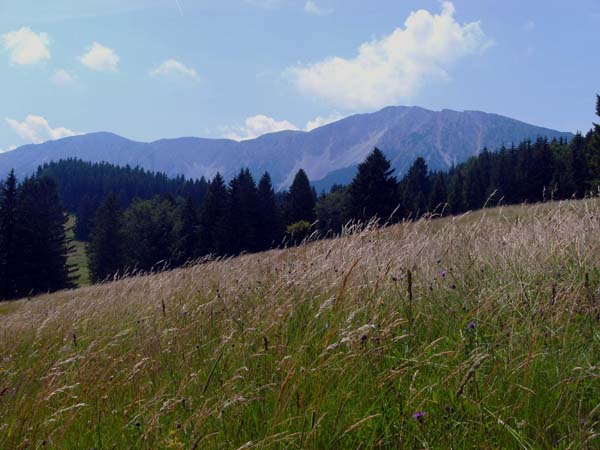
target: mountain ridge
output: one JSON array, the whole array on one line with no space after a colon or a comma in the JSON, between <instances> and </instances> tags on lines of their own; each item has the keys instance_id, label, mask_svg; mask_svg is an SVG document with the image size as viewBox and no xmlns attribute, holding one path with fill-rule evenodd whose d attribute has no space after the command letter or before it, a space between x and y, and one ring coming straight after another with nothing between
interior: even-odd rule
<instances>
[{"instance_id":1,"label":"mountain ridge","mask_svg":"<svg viewBox=\"0 0 600 450\"><path fill-rule=\"evenodd\" d=\"M399 175L403 174L418 156L423 156L432 170L446 169L476 155L485 148L497 151L501 146L539 137L570 139L574 134L536 126L498 114L472 110L460 111L449 109L434 111L416 106L390 106L373 113L356 114L309 131L289 130L265 134L254 139L239 141L223 138L214 139L189 136L176 138L164 138L149 142L135 141L107 131L93 132L38 144L29 144L0 155L0 174L14 168L19 177L32 174L40 164L70 157L93 162L105 161L113 164L139 166L152 171L163 172L171 176L183 175L189 178L211 177L219 171L228 179L243 167L248 167L258 177L263 171L269 171L278 190L290 185L296 171L302 167L319 189L327 189L334 183L349 182L356 167L376 145L384 151Z\"/></svg>"}]
</instances>

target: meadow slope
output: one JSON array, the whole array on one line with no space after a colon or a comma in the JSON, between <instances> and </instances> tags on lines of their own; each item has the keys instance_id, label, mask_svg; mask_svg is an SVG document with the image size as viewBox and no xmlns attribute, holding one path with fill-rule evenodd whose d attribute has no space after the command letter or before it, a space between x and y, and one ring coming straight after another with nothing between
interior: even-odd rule
<instances>
[{"instance_id":1,"label":"meadow slope","mask_svg":"<svg viewBox=\"0 0 600 450\"><path fill-rule=\"evenodd\" d=\"M600 448L600 200L589 200L487 210L454 218L407 223L380 230L370 228L353 234L292 249L272 251L0 305L0 449L241 449L434 448L445 449L548 448L577 449Z\"/></svg>"}]
</instances>

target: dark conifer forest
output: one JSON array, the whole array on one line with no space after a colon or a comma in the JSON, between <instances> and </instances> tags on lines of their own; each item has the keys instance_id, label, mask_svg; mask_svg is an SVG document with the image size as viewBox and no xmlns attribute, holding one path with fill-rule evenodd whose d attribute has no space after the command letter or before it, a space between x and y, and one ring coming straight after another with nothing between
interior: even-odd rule
<instances>
[{"instance_id":1,"label":"dark conifer forest","mask_svg":"<svg viewBox=\"0 0 600 450\"><path fill-rule=\"evenodd\" d=\"M67 257L70 249L65 230L68 214L76 215L75 237L86 242L92 281L99 282L118 276L175 267L206 257L231 256L299 243L308 236L328 236L339 232L350 222L376 220L382 225L421 218L426 215L443 216L496 205L578 198L597 195L600 184L600 124L585 135L578 134L570 141L540 138L492 151L485 149L477 156L444 172L430 172L424 158L418 158L402 178L397 178L383 152L375 148L359 166L353 182L348 186L334 186L329 192L317 195L304 171L300 169L288 191L275 193L268 173L261 174L258 184L248 169L241 169L228 183L219 172L210 181L175 178L137 168L114 166L108 163L94 164L72 159L55 162L41 166L35 176L18 182L12 172L1 184L0 207L0 299L10 299L72 287ZM600 118L600 101L597 97L597 113Z\"/></svg>"}]
</instances>

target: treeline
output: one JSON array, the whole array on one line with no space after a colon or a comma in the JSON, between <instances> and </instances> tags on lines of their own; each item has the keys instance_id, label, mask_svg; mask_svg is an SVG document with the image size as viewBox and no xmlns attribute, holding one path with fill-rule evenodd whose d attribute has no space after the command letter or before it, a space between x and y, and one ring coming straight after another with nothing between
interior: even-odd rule
<instances>
[{"instance_id":1,"label":"treeline","mask_svg":"<svg viewBox=\"0 0 600 450\"><path fill-rule=\"evenodd\" d=\"M350 220L366 221L375 216L388 223L419 218L428 213L434 213L439 216L457 214L487 206L579 198L589 195L598 195L600 187L600 124L595 125L585 136L579 133L569 142L563 139L550 141L539 137L535 142L527 141L492 153L487 150L446 172L430 172L423 158L418 158L399 182L393 175L390 165L381 151L375 149L359 167L357 174L350 186L334 186L329 194L322 196L316 204L317 226L321 232L338 231ZM600 96L597 96L596 113L600 118Z\"/></svg>"},{"instance_id":2,"label":"treeline","mask_svg":"<svg viewBox=\"0 0 600 450\"><path fill-rule=\"evenodd\" d=\"M88 241L90 230L96 210L109 193L115 193L124 207L128 207L135 199L149 199L155 196L191 197L197 206L201 204L208 188L208 184L204 178L197 180L189 180L181 176L170 179L166 174L150 172L138 167L120 167L107 163L94 163L86 162L76 159L68 159L45 164L38 169L37 176L47 176L54 179L58 184L61 199L66 210L77 216L75 235L78 240Z\"/></svg>"},{"instance_id":3,"label":"treeline","mask_svg":"<svg viewBox=\"0 0 600 450\"><path fill-rule=\"evenodd\" d=\"M207 255L235 255L245 252L256 252L279 246L289 230L289 239L301 239L300 234L306 231L315 218L314 212L316 196L304 171L299 170L289 190L278 197L275 193L268 173L263 174L257 185L248 169L243 169L227 184L219 173L208 184L208 189L201 206L197 207L192 197L156 196L148 200L136 200L125 210L117 195L113 193L107 197L96 212L88 249L91 277L93 281L101 281L113 276L134 271L149 271L178 266ZM288 230L285 224L296 224Z\"/></svg>"},{"instance_id":4,"label":"treeline","mask_svg":"<svg viewBox=\"0 0 600 450\"><path fill-rule=\"evenodd\" d=\"M375 216L389 223L410 219L418 219L425 214L434 213L439 216L457 214L487 206L577 198L582 198L589 194L597 194L600 183L600 150L592 144L598 140L593 133L584 137L578 133L570 143L560 140L550 142L542 137L534 142L526 141L516 147L504 148L494 154L485 150L478 156L445 172L430 172L423 158L418 158L401 181L396 180L383 153L376 149L359 167L357 176L350 186L335 186L329 194L321 197L316 205L317 226L322 231L338 231L350 220L367 220Z\"/></svg>"},{"instance_id":5,"label":"treeline","mask_svg":"<svg viewBox=\"0 0 600 450\"><path fill-rule=\"evenodd\" d=\"M70 274L71 270L67 263L67 255L70 250L66 234L65 226L67 219L61 203L56 183L48 177L28 178L19 185L12 171L0 187L0 300L16 298L64 289L73 286Z\"/></svg>"},{"instance_id":6,"label":"treeline","mask_svg":"<svg viewBox=\"0 0 600 450\"><path fill-rule=\"evenodd\" d=\"M572 141L539 139L534 142L529 141L492 153L487 150L446 172L430 172L423 158L418 158L400 181L396 178L384 154L376 148L360 166L350 186L336 186L318 198L303 170L298 171L289 190L275 194L268 172L256 183L248 169L242 169L228 184L219 173L210 182L173 179L132 168L121 169L107 164L97 165L71 160L41 167L36 176L18 184L12 172L1 187L0 206L0 298L15 298L71 286L67 256L69 247L65 234L66 217L62 203L71 211L83 207L77 196L88 196L99 204L87 214L77 214L78 228L84 220L89 234L88 252L92 281L101 281L117 275L175 267L205 256L237 255L300 242L310 234L325 236L338 231L350 221L366 221L376 217L381 224L416 219L428 213L440 215L454 214L491 205L576 198L597 194L600 184L600 124L588 133L576 135ZM597 113L600 117L600 100L598 96Z\"/></svg>"}]
</instances>

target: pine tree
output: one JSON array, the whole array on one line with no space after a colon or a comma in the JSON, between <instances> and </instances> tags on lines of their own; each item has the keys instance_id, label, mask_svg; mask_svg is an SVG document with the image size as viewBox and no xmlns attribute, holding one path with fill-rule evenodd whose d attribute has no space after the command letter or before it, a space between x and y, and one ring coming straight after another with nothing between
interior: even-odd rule
<instances>
[{"instance_id":1,"label":"pine tree","mask_svg":"<svg viewBox=\"0 0 600 450\"><path fill-rule=\"evenodd\" d=\"M407 174L400 184L400 199L405 210L405 214L412 218L416 218L427 212L428 200L430 192L429 186L428 169L425 161L421 156L414 161Z\"/></svg>"},{"instance_id":2,"label":"pine tree","mask_svg":"<svg viewBox=\"0 0 600 450\"><path fill-rule=\"evenodd\" d=\"M89 195L84 195L82 198L76 213L76 223L74 229L74 233L77 240L84 241L88 241L92 225L95 212L95 207L94 203Z\"/></svg>"},{"instance_id":3,"label":"pine tree","mask_svg":"<svg viewBox=\"0 0 600 450\"><path fill-rule=\"evenodd\" d=\"M271 178L268 172L265 172L259 181L258 190L258 207L257 216L259 220L257 234L257 238L259 249L263 250L268 249L279 243L283 237L283 233L280 214L276 202L275 192L272 186Z\"/></svg>"},{"instance_id":4,"label":"pine tree","mask_svg":"<svg viewBox=\"0 0 600 450\"><path fill-rule=\"evenodd\" d=\"M93 282L103 281L123 272L125 266L124 259L124 240L122 228L122 212L119 200L115 194L111 193L107 197L101 204L96 213L92 230L90 234L90 242L88 246L88 254L90 270L90 276Z\"/></svg>"},{"instance_id":5,"label":"pine tree","mask_svg":"<svg viewBox=\"0 0 600 450\"><path fill-rule=\"evenodd\" d=\"M191 197L187 197L183 205L178 208L178 217L175 228L176 240L177 238L175 260L177 264L183 264L197 258L199 247L199 226L198 213Z\"/></svg>"},{"instance_id":6,"label":"pine tree","mask_svg":"<svg viewBox=\"0 0 600 450\"><path fill-rule=\"evenodd\" d=\"M395 169L391 169L391 165L381 150L376 147L358 167L358 171L351 184L349 189L351 214L353 218L367 221L374 217L384 220L388 219L398 204L397 191L397 180L392 174Z\"/></svg>"},{"instance_id":7,"label":"pine tree","mask_svg":"<svg viewBox=\"0 0 600 450\"><path fill-rule=\"evenodd\" d=\"M205 255L209 254L222 255L226 254L228 250L228 241L230 234L227 225L229 201L227 189L223 178L218 172L209 185L206 196L201 207L200 218L200 254Z\"/></svg>"},{"instance_id":8,"label":"pine tree","mask_svg":"<svg viewBox=\"0 0 600 450\"><path fill-rule=\"evenodd\" d=\"M287 224L291 224L302 221L313 222L315 218L314 211L316 200L308 178L304 170L300 169L297 173L289 190L287 201L286 214Z\"/></svg>"},{"instance_id":9,"label":"pine tree","mask_svg":"<svg viewBox=\"0 0 600 450\"><path fill-rule=\"evenodd\" d=\"M19 269L18 265L19 257L19 250L16 244L15 233L17 224L16 219L17 195L17 180L12 170L2 188L2 194L0 197L0 300L12 298L16 295L16 275Z\"/></svg>"},{"instance_id":10,"label":"pine tree","mask_svg":"<svg viewBox=\"0 0 600 450\"><path fill-rule=\"evenodd\" d=\"M463 199L464 177L460 166L457 168L452 170L449 177L448 190L448 202L451 215L452 214L458 214L465 211L466 209Z\"/></svg>"},{"instance_id":11,"label":"pine tree","mask_svg":"<svg viewBox=\"0 0 600 450\"><path fill-rule=\"evenodd\" d=\"M315 209L318 222L319 230L325 235L329 232L339 233L342 229L351 219L350 208L351 203L349 187L334 186L329 194L321 197L317 202Z\"/></svg>"},{"instance_id":12,"label":"pine tree","mask_svg":"<svg viewBox=\"0 0 600 450\"><path fill-rule=\"evenodd\" d=\"M569 157L570 170L572 174L574 187L574 193L577 198L583 198L585 195L588 188L589 174L589 170L586 155L586 145L585 140L581 133L577 133L570 144L568 153Z\"/></svg>"},{"instance_id":13,"label":"pine tree","mask_svg":"<svg viewBox=\"0 0 600 450\"><path fill-rule=\"evenodd\" d=\"M73 286L70 274L70 269L67 263L68 254L71 249L68 244L65 226L67 222L67 216L64 212L59 196L56 183L48 177L37 177L24 180L19 189L16 211L16 222L18 226L15 231L15 241L19 251L19 271L16 275L17 295L23 296L55 291Z\"/></svg>"},{"instance_id":14,"label":"pine tree","mask_svg":"<svg viewBox=\"0 0 600 450\"><path fill-rule=\"evenodd\" d=\"M139 200L134 202L125 212L123 216L123 230L125 241L125 261L128 267L145 271L162 270L174 263L174 252L176 245L176 240L174 232L175 226L175 206L173 201L170 197L162 198L157 196L149 200Z\"/></svg>"},{"instance_id":15,"label":"pine tree","mask_svg":"<svg viewBox=\"0 0 600 450\"><path fill-rule=\"evenodd\" d=\"M446 181L446 175L442 172L438 172L433 175L433 182L431 192L429 198L429 211L439 214L447 213L447 199L448 197Z\"/></svg>"},{"instance_id":16,"label":"pine tree","mask_svg":"<svg viewBox=\"0 0 600 450\"><path fill-rule=\"evenodd\" d=\"M258 199L258 192L252 176L248 169L242 169L238 175L231 180L229 191L228 228L230 235L228 242L229 246L228 253L233 254L238 254L244 251L256 252L259 248L258 237L259 218L258 213L259 206Z\"/></svg>"},{"instance_id":17,"label":"pine tree","mask_svg":"<svg viewBox=\"0 0 600 450\"><path fill-rule=\"evenodd\" d=\"M594 123L594 127L590 138L588 154L590 177L589 187L595 192L600 188L600 123ZM600 116L600 96L597 94L596 113L599 118Z\"/></svg>"}]
</instances>

